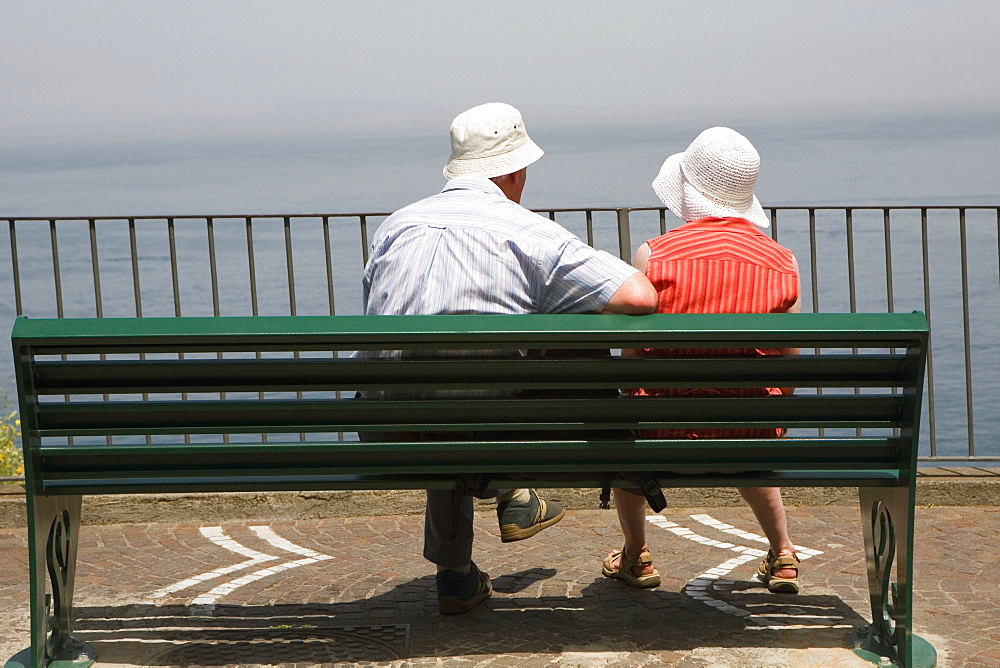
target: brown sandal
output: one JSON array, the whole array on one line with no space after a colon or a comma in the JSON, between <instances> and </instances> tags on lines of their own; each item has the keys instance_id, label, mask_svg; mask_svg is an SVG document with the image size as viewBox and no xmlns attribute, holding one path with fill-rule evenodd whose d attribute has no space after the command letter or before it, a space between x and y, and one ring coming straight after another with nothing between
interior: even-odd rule
<instances>
[{"instance_id":1,"label":"brown sandal","mask_svg":"<svg viewBox=\"0 0 1000 668\"><path fill-rule=\"evenodd\" d=\"M652 564L651 554L647 551L642 552L636 557L627 557L622 550L614 550L604 561L602 567L602 574L606 577L621 580L630 586L638 588L651 588L659 586L661 579L659 574L655 569L652 573L645 575L636 575L633 569L637 566L644 566ZM620 564L616 568L612 563L617 556Z\"/></svg>"},{"instance_id":2,"label":"brown sandal","mask_svg":"<svg viewBox=\"0 0 1000 668\"><path fill-rule=\"evenodd\" d=\"M774 556L770 549L766 556L759 566L758 571L758 579L766 585L769 591L777 593L798 593L799 587L797 579L800 560L797 554ZM773 575L773 570L793 569L797 572L795 578L780 578Z\"/></svg>"}]
</instances>

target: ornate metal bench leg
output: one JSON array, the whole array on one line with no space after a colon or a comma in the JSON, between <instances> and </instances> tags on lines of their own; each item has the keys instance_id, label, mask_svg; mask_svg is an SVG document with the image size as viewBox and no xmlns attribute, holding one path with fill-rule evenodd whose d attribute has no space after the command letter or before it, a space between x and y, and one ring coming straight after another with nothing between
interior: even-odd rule
<instances>
[{"instance_id":1,"label":"ornate metal bench leg","mask_svg":"<svg viewBox=\"0 0 1000 668\"><path fill-rule=\"evenodd\" d=\"M872 624L866 629L853 634L851 640L856 654L878 665L911 666L936 666L936 652L930 644L912 633L912 557L914 510L913 488L903 487L880 488L859 488L872 619Z\"/></svg>"},{"instance_id":2,"label":"ornate metal bench leg","mask_svg":"<svg viewBox=\"0 0 1000 668\"><path fill-rule=\"evenodd\" d=\"M28 494L29 530L30 603L31 613L31 647L13 657L6 667L21 666L87 667L94 662L94 652L90 646L72 637L71 632L73 593L81 510L81 496L45 496Z\"/></svg>"}]
</instances>

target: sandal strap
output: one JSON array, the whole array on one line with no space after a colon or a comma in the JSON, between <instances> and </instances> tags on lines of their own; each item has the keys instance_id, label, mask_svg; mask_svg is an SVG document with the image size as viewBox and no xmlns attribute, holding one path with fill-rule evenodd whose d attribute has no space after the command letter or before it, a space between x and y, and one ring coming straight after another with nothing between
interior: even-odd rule
<instances>
[{"instance_id":1,"label":"sandal strap","mask_svg":"<svg viewBox=\"0 0 1000 668\"><path fill-rule=\"evenodd\" d=\"M653 565L652 557L650 552L646 551L641 552L638 556L627 556L623 550L615 550L616 556L619 556L619 567L623 570L629 570L637 566L642 566Z\"/></svg>"},{"instance_id":2,"label":"sandal strap","mask_svg":"<svg viewBox=\"0 0 1000 668\"><path fill-rule=\"evenodd\" d=\"M768 564L769 570L790 568L797 570L797 564L801 561L794 552L793 554L774 557L769 554Z\"/></svg>"}]
</instances>

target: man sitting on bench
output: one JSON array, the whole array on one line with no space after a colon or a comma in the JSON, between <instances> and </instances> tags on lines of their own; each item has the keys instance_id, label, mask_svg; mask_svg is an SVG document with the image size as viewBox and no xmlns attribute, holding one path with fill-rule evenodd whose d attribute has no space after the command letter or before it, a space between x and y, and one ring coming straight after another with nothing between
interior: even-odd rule
<instances>
[{"instance_id":1,"label":"man sitting on bench","mask_svg":"<svg viewBox=\"0 0 1000 668\"><path fill-rule=\"evenodd\" d=\"M442 192L400 209L381 224L373 240L364 275L364 306L366 315L573 313L601 313L646 314L655 308L655 291L643 274L608 253L591 248L555 222L519 206L528 167L544 153L527 135L520 112L506 103L490 103L471 108L455 118L450 128L452 153L443 173L448 180ZM450 490L427 490L424 557L436 564L439 608L443 614L464 613L491 596L490 578L472 563L473 498ZM540 499L532 489L496 491L497 511L503 542L525 539L561 520L565 512L558 504ZM398 392L365 392L366 399L402 398ZM445 440L450 434L409 434L407 439ZM385 435L363 434L362 439L382 439Z\"/></svg>"}]
</instances>

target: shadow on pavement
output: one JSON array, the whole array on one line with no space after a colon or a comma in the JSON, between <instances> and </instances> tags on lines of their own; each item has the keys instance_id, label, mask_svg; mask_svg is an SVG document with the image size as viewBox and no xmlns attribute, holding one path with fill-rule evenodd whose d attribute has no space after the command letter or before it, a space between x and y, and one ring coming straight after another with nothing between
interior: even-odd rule
<instances>
[{"instance_id":1,"label":"shadow on pavement","mask_svg":"<svg viewBox=\"0 0 1000 668\"><path fill-rule=\"evenodd\" d=\"M674 590L632 590L617 582L601 578L584 586L581 597L546 593L571 585L553 569L533 568L495 578L495 596L466 615L444 617L437 613L433 575L397 584L388 591L368 598L328 603L277 603L273 605L132 605L77 608L76 634L94 645L99 662L156 666L178 665L205 666L291 662L314 663L409 660L438 662L442 659L496 655L554 655L579 652L645 652L668 658L670 653L705 647L846 648L850 630L867 622L837 596L825 594L772 595L755 582L735 582L719 600L736 600L751 615L737 616ZM527 588L541 586L542 595L517 596Z\"/></svg>"}]
</instances>

